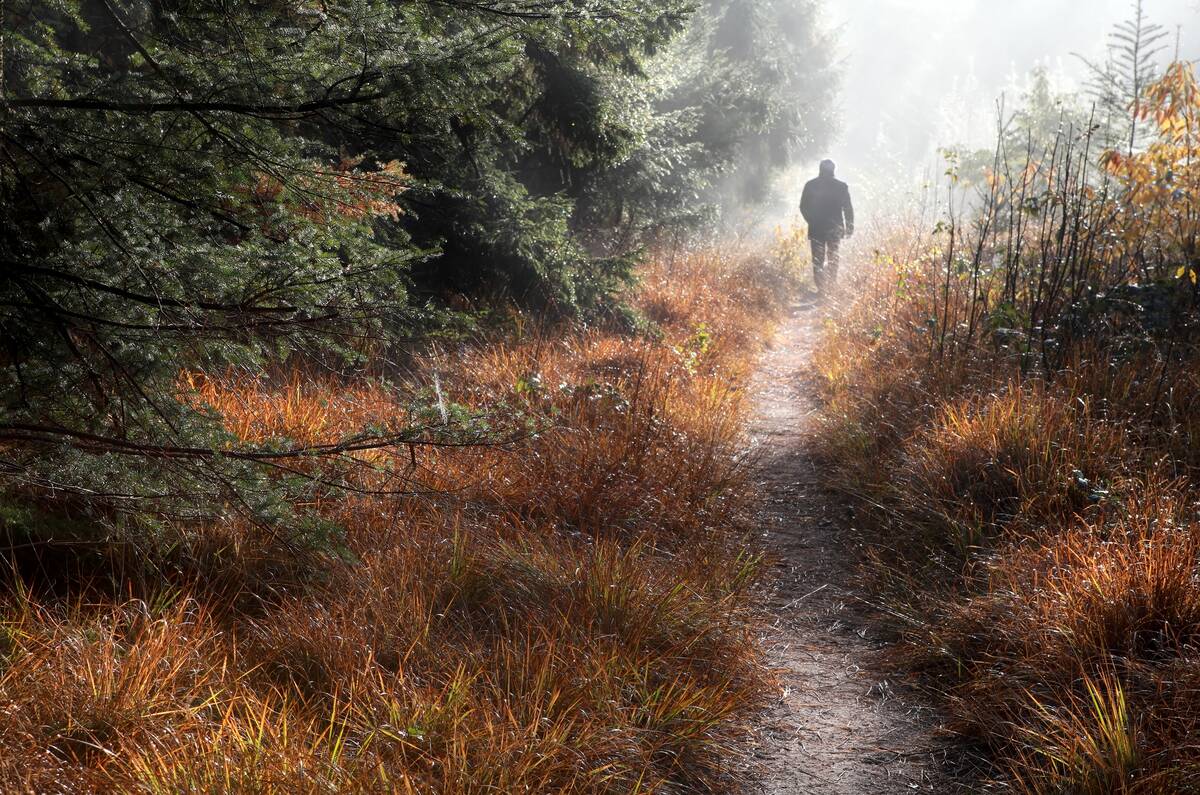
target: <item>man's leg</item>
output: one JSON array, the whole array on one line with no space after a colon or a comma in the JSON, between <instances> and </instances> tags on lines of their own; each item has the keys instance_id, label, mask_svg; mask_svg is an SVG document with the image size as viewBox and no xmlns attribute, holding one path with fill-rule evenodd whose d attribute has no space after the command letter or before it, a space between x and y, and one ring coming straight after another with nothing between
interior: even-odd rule
<instances>
[{"instance_id":1,"label":"man's leg","mask_svg":"<svg viewBox=\"0 0 1200 795\"><path fill-rule=\"evenodd\" d=\"M826 241L814 238L810 238L813 262L814 282L818 291L823 291L825 282L824 275L824 271L826 259L827 247Z\"/></svg>"},{"instance_id":2,"label":"man's leg","mask_svg":"<svg viewBox=\"0 0 1200 795\"><path fill-rule=\"evenodd\" d=\"M828 285L832 287L836 282L838 275L840 260L840 253L841 237L834 235L826 243L826 252L827 266L826 281Z\"/></svg>"}]
</instances>

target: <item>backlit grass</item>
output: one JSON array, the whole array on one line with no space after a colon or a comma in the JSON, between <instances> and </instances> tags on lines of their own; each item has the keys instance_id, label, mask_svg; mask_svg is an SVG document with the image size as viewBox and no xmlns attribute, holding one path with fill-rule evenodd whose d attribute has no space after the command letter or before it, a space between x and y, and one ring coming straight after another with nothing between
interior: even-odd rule
<instances>
[{"instance_id":1,"label":"backlit grass","mask_svg":"<svg viewBox=\"0 0 1200 795\"><path fill-rule=\"evenodd\" d=\"M240 524L181 529L142 559L136 551L102 549L87 558L97 581L44 589L34 569L15 572L2 609L4 663L0 683L0 790L7 792L452 792L457 793L730 791L746 780L749 724L771 690L757 641L754 594L762 572L747 516L752 494L741 452L745 378L791 282L769 262L696 253L650 266L631 300L656 325L646 335L591 329L519 330L498 340L419 358L405 383L351 382L291 372L270 383L218 372L182 376L180 392L220 413L235 436L260 443L285 438L308 444L330 444L362 428L438 424L440 412L513 424L494 444L360 453L362 492L314 492L314 508L345 531L340 548L304 552Z\"/></svg>"},{"instance_id":2,"label":"backlit grass","mask_svg":"<svg viewBox=\"0 0 1200 795\"><path fill-rule=\"evenodd\" d=\"M943 257L934 244L895 234L879 242L875 260L856 273L815 361L827 400L821 444L829 484L848 494L861 509L856 523L871 543L870 578L905 638L892 659L903 670L918 670L964 740L990 752L1003 786L1030 793L1174 793L1200 790L1200 494L1195 454L1198 357L1191 343L1182 339L1165 355L1153 348L1117 350L1098 340L1082 340L1052 372L986 338L942 354L929 318L938 313ZM966 316L961 302L947 314Z\"/></svg>"}]
</instances>

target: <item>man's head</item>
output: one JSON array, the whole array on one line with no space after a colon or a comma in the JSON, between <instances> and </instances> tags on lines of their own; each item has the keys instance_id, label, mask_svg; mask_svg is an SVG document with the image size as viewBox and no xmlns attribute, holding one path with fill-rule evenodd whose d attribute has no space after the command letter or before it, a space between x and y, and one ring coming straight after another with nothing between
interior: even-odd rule
<instances>
[{"instance_id":1,"label":"man's head","mask_svg":"<svg viewBox=\"0 0 1200 795\"><path fill-rule=\"evenodd\" d=\"M821 177L833 177L836 170L835 162L829 159L826 159L820 162L819 171Z\"/></svg>"}]
</instances>

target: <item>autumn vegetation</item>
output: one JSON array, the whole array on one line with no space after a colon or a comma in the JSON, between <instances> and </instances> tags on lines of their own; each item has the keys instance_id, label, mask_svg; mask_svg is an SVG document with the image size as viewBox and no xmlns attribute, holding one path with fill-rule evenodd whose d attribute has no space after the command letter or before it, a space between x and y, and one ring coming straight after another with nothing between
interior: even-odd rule
<instances>
[{"instance_id":1,"label":"autumn vegetation","mask_svg":"<svg viewBox=\"0 0 1200 795\"><path fill-rule=\"evenodd\" d=\"M822 155L835 133L836 50L812 0L368 0L260 2L0 1L0 793L631 793L737 792L753 786L752 739L774 690L762 643L762 598L770 584L743 431L753 361L798 287L795 260L717 243L725 220L764 208L783 169ZM989 153L954 152L926 213L877 236L830 318L814 364L827 403L818 446L830 484L852 502L876 600L901 637L891 662L920 676L959 737L989 760L988 782L1029 793L1200 792L1200 159L1200 85L1186 62L1155 72L1163 32L1145 24L1141 2L1113 61L1093 68L1103 96L1090 110L1054 101L1044 77Z\"/></svg>"},{"instance_id":2,"label":"autumn vegetation","mask_svg":"<svg viewBox=\"0 0 1200 795\"><path fill-rule=\"evenodd\" d=\"M340 3L82 0L0 2L0 792L627 792L728 790L745 779L748 726L768 691L751 608L762 565L752 535L740 423L746 374L793 278L779 266L743 253L686 253L721 226L725 202L743 209L767 201L777 172L823 145L833 131L832 41L817 25L815 0L664 0L349 0Z\"/></svg>"},{"instance_id":3,"label":"autumn vegetation","mask_svg":"<svg viewBox=\"0 0 1200 795\"><path fill-rule=\"evenodd\" d=\"M973 185L961 163L952 161L946 186L955 204L938 222L918 217L875 240L874 258L845 290L846 312L833 321L815 362L827 401L821 444L831 483L860 509L855 525L869 538L877 600L903 638L892 660L901 670L916 670L968 748L986 752L985 778L1027 793L1174 793L1200 790L1200 569L1200 350L1197 346L1200 251L1200 91L1192 65L1177 63L1139 93L1128 130L1109 139L1093 116L1076 127L1061 109L1047 138L1019 117L983 162Z\"/></svg>"},{"instance_id":4,"label":"autumn vegetation","mask_svg":"<svg viewBox=\"0 0 1200 795\"><path fill-rule=\"evenodd\" d=\"M770 692L755 629L753 594L764 573L748 514L751 498L740 428L746 376L793 277L766 261L695 254L652 263L631 298L654 328L646 334L545 328L520 315L505 334L454 352L431 352L414 361L403 386L341 382L295 370L268 381L218 374L181 373L180 390L223 416L234 436L252 443L282 436L308 444L328 442L372 422L409 421L417 394L435 385L442 412L464 415L484 410L501 432L495 443L358 451L360 493L346 489L315 506L322 517L346 529L337 549L298 551L249 525L194 527L148 558L115 542L92 549L42 547L10 574L4 600L0 788L7 792L634 792L730 789L745 777L749 722ZM53 572L78 574L64 585Z\"/></svg>"}]
</instances>

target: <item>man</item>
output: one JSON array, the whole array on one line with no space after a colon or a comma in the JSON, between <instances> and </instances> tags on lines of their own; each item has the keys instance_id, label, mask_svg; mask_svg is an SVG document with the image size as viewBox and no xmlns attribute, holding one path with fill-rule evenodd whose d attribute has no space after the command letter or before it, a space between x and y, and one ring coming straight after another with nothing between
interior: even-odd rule
<instances>
[{"instance_id":1,"label":"man","mask_svg":"<svg viewBox=\"0 0 1200 795\"><path fill-rule=\"evenodd\" d=\"M828 159L821 162L818 178L809 181L804 188L801 201L801 214L808 225L813 259L814 279L818 291L823 293L836 282L840 256L840 247L842 238L852 236L854 229L854 213L847 184L834 178L836 167L834 161Z\"/></svg>"}]
</instances>

